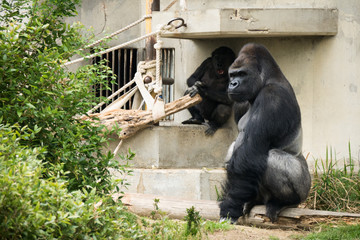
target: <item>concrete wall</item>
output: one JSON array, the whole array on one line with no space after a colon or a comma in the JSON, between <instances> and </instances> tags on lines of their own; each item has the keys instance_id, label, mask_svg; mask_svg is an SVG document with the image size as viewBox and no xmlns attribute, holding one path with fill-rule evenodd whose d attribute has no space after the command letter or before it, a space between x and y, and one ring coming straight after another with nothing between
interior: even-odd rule
<instances>
[{"instance_id":1,"label":"concrete wall","mask_svg":"<svg viewBox=\"0 0 360 240\"><path fill-rule=\"evenodd\" d=\"M126 26L142 17L141 5L140 1L124 0L103 0L99 1L89 0L83 0L81 5L78 9L78 16L69 20L72 21L79 21L87 27L92 29L96 39L106 36ZM141 25L138 25L117 36L110 42L111 47L117 44L120 44L138 37L142 33L142 29ZM130 45L136 47L142 47L141 43Z\"/></svg>"},{"instance_id":2,"label":"concrete wall","mask_svg":"<svg viewBox=\"0 0 360 240\"><path fill-rule=\"evenodd\" d=\"M358 159L360 154L360 32L360 0L306 0L302 1L294 0L229 0L225 1L215 0L188 0L186 6L187 10L202 10L214 8L240 8L244 7L273 8L289 8L293 7L304 8L335 8L339 10L338 34L333 37L301 37L247 38L209 39L196 40L176 39L164 39L165 47L172 47L176 48L175 57L175 98L181 97L186 88L186 79L207 56L216 48L223 45L229 46L237 53L246 42L257 42L263 44L268 48L295 89L302 113L302 119L304 134L304 155L310 154L309 161L325 155L326 146L331 146L336 149L337 158L348 157L348 144L350 140L352 147L352 155ZM84 0L82 7L79 11L80 15L78 19L88 26L93 26L96 34L101 35L105 32L112 32L145 15L145 0L139 1L125 0L121 1L115 0L94 1L90 0ZM111 43L112 45L132 39L145 33L144 24L121 36L118 40ZM174 123L178 124L190 115L184 111L175 115ZM179 1L167 11L181 11ZM161 0L161 11L169 4L172 0ZM206 22L188 23L189 24L206 24ZM144 46L142 42L136 46Z\"/></svg>"}]
</instances>

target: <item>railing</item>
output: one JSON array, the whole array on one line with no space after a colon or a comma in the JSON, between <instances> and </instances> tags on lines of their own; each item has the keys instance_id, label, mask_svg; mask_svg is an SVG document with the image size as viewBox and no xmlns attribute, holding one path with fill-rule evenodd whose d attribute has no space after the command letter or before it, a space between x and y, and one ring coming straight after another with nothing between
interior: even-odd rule
<instances>
[{"instance_id":1,"label":"railing","mask_svg":"<svg viewBox=\"0 0 360 240\"><path fill-rule=\"evenodd\" d=\"M103 54L100 56L93 59L93 63L97 63L104 59L107 59L107 67L111 68L116 77L115 82L111 82L111 79L109 78L107 85L109 89L102 85L98 86L94 86L95 92L96 97L106 97L106 98L132 80L136 72L137 60L137 54L138 50L133 48L122 48L124 49L119 49ZM124 105L123 109L130 109L132 105L132 99ZM99 108L100 111L104 109L108 105L119 97L116 97L109 102L110 103L105 104ZM120 96L130 90L135 84L134 82L133 86L130 86L122 91L119 95Z\"/></svg>"},{"instance_id":2,"label":"railing","mask_svg":"<svg viewBox=\"0 0 360 240\"><path fill-rule=\"evenodd\" d=\"M132 48L122 48L106 53L94 58L92 62L97 63L104 59L107 59L107 66L112 69L113 72L116 76L116 80L114 84L109 77L107 85L110 89L106 89L106 87L102 85L94 86L95 97L108 97L133 79L136 72L136 66L143 56L140 56L138 49ZM161 51L162 66L161 64L161 75L163 79L174 79L175 73L175 48L163 48ZM170 85L164 84L162 94L165 103L168 103L174 100L174 86ZM131 109L133 101L132 97L121 109ZM135 82L134 84L124 89L118 96L123 95L135 86ZM117 96L114 99L100 107L98 112L106 108L111 103L117 99ZM164 120L173 120L173 116L169 116Z\"/></svg>"}]
</instances>

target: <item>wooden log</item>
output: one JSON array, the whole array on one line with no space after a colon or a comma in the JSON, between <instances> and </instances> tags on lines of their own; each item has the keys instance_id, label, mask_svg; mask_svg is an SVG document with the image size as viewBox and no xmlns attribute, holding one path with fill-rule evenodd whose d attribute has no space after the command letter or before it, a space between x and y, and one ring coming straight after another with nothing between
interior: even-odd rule
<instances>
[{"instance_id":1,"label":"wooden log","mask_svg":"<svg viewBox=\"0 0 360 240\"><path fill-rule=\"evenodd\" d=\"M211 220L219 220L219 209L218 205L216 201L204 200L189 200L181 199L174 197L170 197L158 196L147 194L130 193L126 193L121 199L122 203L127 206L130 211L137 214L141 216L150 216L150 214L154 209L154 200L159 199L158 207L161 211L166 213L166 215L170 218L183 220L186 215L186 209L194 206L197 212L198 210L201 216L206 219Z\"/></svg>"},{"instance_id":2,"label":"wooden log","mask_svg":"<svg viewBox=\"0 0 360 240\"><path fill-rule=\"evenodd\" d=\"M285 209L280 213L278 221L275 223L271 223L270 219L265 216L266 207L263 205L259 206L255 206L251 211L248 217L239 219L238 223L245 225L252 225L270 228L293 229L297 229L308 230L319 224L335 223L347 223L351 224L356 223L360 223L360 214L341 212L326 211L309 209L301 208L289 208Z\"/></svg>"},{"instance_id":3,"label":"wooden log","mask_svg":"<svg viewBox=\"0 0 360 240\"><path fill-rule=\"evenodd\" d=\"M197 104L203 99L198 94L193 97L187 95L172 102L165 104L165 115L161 117L154 119L151 110L127 110L121 109L111 110L104 113L91 114L89 117L82 117L83 120L88 120L97 121L97 119L109 129L112 129L114 125L118 125L122 130L119 137L121 139L125 139L130 137L140 130L148 127L158 122L167 116L188 108Z\"/></svg>"},{"instance_id":4,"label":"wooden log","mask_svg":"<svg viewBox=\"0 0 360 240\"><path fill-rule=\"evenodd\" d=\"M290 229L303 229L307 230L312 228L319 223L347 223L349 224L360 223L360 214L340 212L323 211L299 208L288 208L282 211L279 216L279 221L275 223L271 223L269 219L265 215L265 206L261 205L262 206L255 206L250 212L249 216L239 219L238 224L245 225L252 225L269 228ZM150 216L151 212L154 211L154 200L159 199L158 207L161 211L166 213L169 218L182 219L186 216L186 209L191 208L193 205L203 218L209 220L219 220L219 214L220 210L217 202L208 200L188 200L172 197L168 197L134 193L126 193L121 199L122 203L127 206L130 211L142 216Z\"/></svg>"}]
</instances>

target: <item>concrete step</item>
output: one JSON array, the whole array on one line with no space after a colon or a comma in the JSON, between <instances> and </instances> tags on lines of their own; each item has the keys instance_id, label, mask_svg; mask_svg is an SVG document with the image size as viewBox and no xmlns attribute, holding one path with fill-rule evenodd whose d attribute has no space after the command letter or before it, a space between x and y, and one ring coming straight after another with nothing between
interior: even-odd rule
<instances>
[{"instance_id":1,"label":"concrete step","mask_svg":"<svg viewBox=\"0 0 360 240\"><path fill-rule=\"evenodd\" d=\"M221 128L212 136L206 136L204 132L207 127L200 125L182 125L160 126L155 126L145 129L128 139L125 139L119 151L119 154L126 155L129 148L136 153L134 160L130 162L131 166L138 168L204 168L220 168L224 166L224 158L231 143L236 139L237 132L233 125L229 124ZM120 140L115 140L110 143L109 148L113 152ZM117 159L121 162L121 158Z\"/></svg>"},{"instance_id":2,"label":"concrete step","mask_svg":"<svg viewBox=\"0 0 360 240\"><path fill-rule=\"evenodd\" d=\"M233 125L229 124L221 128L212 136L206 136L204 132L207 127L199 125L167 125L155 126L145 129L128 139L125 139L119 151L120 155L126 155L129 149L136 153L134 160L130 162L133 173L131 176L123 176L119 173L113 172L114 176L119 179L126 179L130 186L126 189L121 189L125 192L132 193L152 194L162 196L169 196L192 200L217 200L218 196L221 192L221 186L226 176L224 165L224 158L230 145L236 137L237 132ZM109 144L109 150L114 151L120 140L115 140ZM125 161L119 158L120 162Z\"/></svg>"},{"instance_id":3,"label":"concrete step","mask_svg":"<svg viewBox=\"0 0 360 240\"><path fill-rule=\"evenodd\" d=\"M199 169L141 169L137 168L133 170L132 176L124 176L116 172L111 173L118 179L123 179L125 178L130 185L127 189L121 189L127 193L135 193L150 194L164 196L178 197L182 199L197 200L217 200L220 193L221 195L221 186L226 177L226 173L224 169L205 169L207 168Z\"/></svg>"}]
</instances>

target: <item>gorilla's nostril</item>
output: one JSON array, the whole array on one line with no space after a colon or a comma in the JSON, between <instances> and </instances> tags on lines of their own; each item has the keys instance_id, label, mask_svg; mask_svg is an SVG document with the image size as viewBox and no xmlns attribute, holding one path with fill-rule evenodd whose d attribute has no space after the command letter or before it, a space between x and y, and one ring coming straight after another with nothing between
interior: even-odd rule
<instances>
[{"instance_id":1,"label":"gorilla's nostril","mask_svg":"<svg viewBox=\"0 0 360 240\"><path fill-rule=\"evenodd\" d=\"M239 84L237 81L231 81L229 84L229 89L233 89L237 87Z\"/></svg>"}]
</instances>

